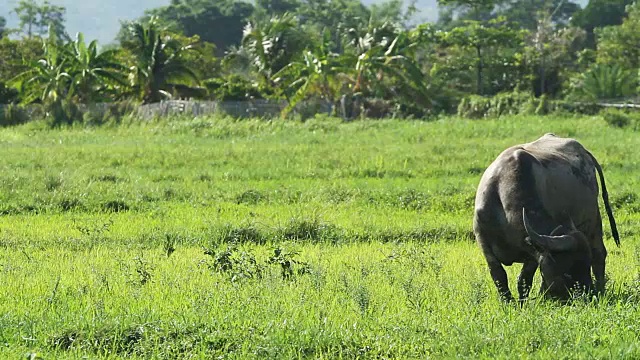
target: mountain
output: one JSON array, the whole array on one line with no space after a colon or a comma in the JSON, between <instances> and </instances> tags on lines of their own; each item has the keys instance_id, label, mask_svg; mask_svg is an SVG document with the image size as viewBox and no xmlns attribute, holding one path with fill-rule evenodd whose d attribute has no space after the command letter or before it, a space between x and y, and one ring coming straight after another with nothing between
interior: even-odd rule
<instances>
[{"instance_id":1,"label":"mountain","mask_svg":"<svg viewBox=\"0 0 640 360\"><path fill-rule=\"evenodd\" d=\"M72 37L78 32L83 32L86 39L98 39L100 44L107 44L113 41L120 27L120 21L136 19L147 9L168 5L171 0L49 0L54 4L66 7L66 29ZM435 21L438 15L437 4L436 0L418 0L416 6L420 11L415 17L418 22ZM0 16L7 18L8 27L17 27L18 21L13 11L19 0L0 0L7 5L0 7ZM382 1L370 0L362 0L367 5ZM577 3L584 7L588 0L578 0Z\"/></svg>"},{"instance_id":2,"label":"mountain","mask_svg":"<svg viewBox=\"0 0 640 360\"><path fill-rule=\"evenodd\" d=\"M144 11L147 9L168 5L171 0L49 0L53 4L66 7L66 28L69 34L73 37L78 32L83 32L86 39L98 39L100 44L106 44L112 42L120 27L120 20L133 20L143 15ZM7 6L0 6L0 16L7 18L8 27L16 27L18 24L18 19L12 11L20 0L0 0L0 2L8 2Z\"/></svg>"}]
</instances>

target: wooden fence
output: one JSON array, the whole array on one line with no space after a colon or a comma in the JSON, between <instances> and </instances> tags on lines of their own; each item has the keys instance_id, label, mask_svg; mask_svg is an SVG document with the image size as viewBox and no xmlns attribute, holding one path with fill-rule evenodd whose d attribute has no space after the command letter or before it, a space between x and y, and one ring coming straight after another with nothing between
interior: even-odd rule
<instances>
[{"instance_id":1,"label":"wooden fence","mask_svg":"<svg viewBox=\"0 0 640 360\"><path fill-rule=\"evenodd\" d=\"M178 100L170 100L152 104L140 105L129 103L101 103L77 106L77 110L83 114L88 113L95 117L102 118L108 113L116 114L131 113L144 120L180 115L199 116L213 114L222 114L237 118L261 117L266 118L278 117L287 105L287 101L265 100L237 101L226 101L222 102L212 101ZM312 115L318 113L332 114L334 106L328 102L306 102L296 106L292 112L304 115ZM44 109L39 105L32 105L16 107L15 105L0 105L0 118L10 106L13 112L19 112L29 120L44 116Z\"/></svg>"},{"instance_id":2,"label":"wooden fence","mask_svg":"<svg viewBox=\"0 0 640 360\"><path fill-rule=\"evenodd\" d=\"M271 118L278 117L287 105L286 101L271 100L223 101L170 100L152 104L140 105L129 103L102 103L87 105L79 105L78 110L84 114L88 113L96 118L103 118L108 113L115 114L132 113L139 118L146 120L179 115L198 116L214 114L221 114L239 118L248 118L252 117ZM316 102L302 102L292 112L307 117L322 113L329 115L333 114L348 118L345 109L339 107L336 112L332 103L320 101ZM41 106L33 105L17 107L13 105L0 105L0 120L5 116L7 109L13 106L11 112L19 112L24 121L28 121L43 117L45 113ZM640 109L640 103L634 102L632 103L576 103L576 105L594 105L605 108Z\"/></svg>"}]
</instances>

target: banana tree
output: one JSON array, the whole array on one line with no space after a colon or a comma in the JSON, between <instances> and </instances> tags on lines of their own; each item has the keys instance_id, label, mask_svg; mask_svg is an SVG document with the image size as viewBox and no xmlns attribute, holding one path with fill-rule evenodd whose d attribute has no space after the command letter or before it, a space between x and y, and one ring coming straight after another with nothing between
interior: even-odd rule
<instances>
[{"instance_id":1,"label":"banana tree","mask_svg":"<svg viewBox=\"0 0 640 360\"><path fill-rule=\"evenodd\" d=\"M285 116L300 102L311 97L316 97L329 102L335 104L339 96L344 83L341 79L349 69L345 62L345 58L331 51L332 44L330 31L324 29L320 43L311 50L304 50L301 59L292 62L273 75L274 82L288 84L283 90L289 100L288 105L283 111L282 115Z\"/></svg>"},{"instance_id":2,"label":"banana tree","mask_svg":"<svg viewBox=\"0 0 640 360\"><path fill-rule=\"evenodd\" d=\"M415 59L415 49L417 44L407 31L382 32L377 27L361 36L353 39L351 43L352 51L347 54L353 67L351 73L351 90L353 94L360 94L364 96L374 96L384 98L392 97L394 101L401 102L407 101L412 102L418 101L425 106L430 106L428 90L428 80Z\"/></svg>"},{"instance_id":3,"label":"banana tree","mask_svg":"<svg viewBox=\"0 0 640 360\"><path fill-rule=\"evenodd\" d=\"M68 60L65 56L64 50L58 42L54 32L51 31L49 37L43 40L43 55L41 59L28 62L28 69L19 74L11 80L12 85L19 89L21 93L21 102L27 104L38 102L50 106L70 97L72 76L68 73Z\"/></svg>"},{"instance_id":4,"label":"banana tree","mask_svg":"<svg viewBox=\"0 0 640 360\"><path fill-rule=\"evenodd\" d=\"M69 43L65 48L68 56L69 70L72 79L70 92L75 94L75 96L80 103L87 103L105 99L105 95L109 92L111 85L124 85L126 81L124 75L126 67L113 60L117 50L108 50L98 53L97 46L97 41L92 41L87 45L84 40L83 33L78 33L75 41Z\"/></svg>"}]
</instances>

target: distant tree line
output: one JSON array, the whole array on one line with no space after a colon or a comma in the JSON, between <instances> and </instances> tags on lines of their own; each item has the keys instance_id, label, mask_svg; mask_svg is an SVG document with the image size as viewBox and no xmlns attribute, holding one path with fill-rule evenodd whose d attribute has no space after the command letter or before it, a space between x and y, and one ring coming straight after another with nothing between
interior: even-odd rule
<instances>
[{"instance_id":1,"label":"distant tree line","mask_svg":"<svg viewBox=\"0 0 640 360\"><path fill-rule=\"evenodd\" d=\"M152 103L171 98L221 100L270 99L286 100L286 113L302 101L325 101L338 105L366 103L414 116L453 111L463 98L473 95L486 96L514 92L539 97L585 101L626 98L637 95L640 64L640 5L629 0L591 0L584 9L569 0L440 0L441 13L437 23L411 23L417 11L413 3L405 4L397 0L366 6L358 0L258 0L254 3L230 0L172 0L171 5L149 10L139 20L123 23L114 43L101 46L95 41L87 41L82 34L68 34L64 26L66 9L46 1L21 0L14 10L19 20L18 28L8 29L4 18L0 18L0 103L43 104L51 116L63 116L70 105L124 101Z\"/></svg>"}]
</instances>

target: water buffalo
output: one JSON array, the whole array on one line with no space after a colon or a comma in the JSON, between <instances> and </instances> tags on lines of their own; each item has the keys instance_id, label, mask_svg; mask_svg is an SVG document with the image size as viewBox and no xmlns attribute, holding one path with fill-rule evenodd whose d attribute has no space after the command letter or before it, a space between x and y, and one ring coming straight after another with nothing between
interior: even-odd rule
<instances>
[{"instance_id":1,"label":"water buffalo","mask_svg":"<svg viewBox=\"0 0 640 360\"><path fill-rule=\"evenodd\" d=\"M552 298L567 299L573 289L592 290L591 268L595 277L595 291L603 291L605 283L605 261L607 254L603 241L601 217L598 205L598 186L594 169L598 172L602 189L602 196L616 245L620 245L618 232L608 199L608 195L601 167L593 155L574 139L557 137L553 134L546 134L536 141L511 147L502 152L483 174L476 193L473 227L476 240L485 257L493 280L502 299L506 301L514 300L509 289L506 273L502 265L524 263L517 284L520 301L528 297L535 271L540 267L542 278L541 292Z\"/></svg>"}]
</instances>

